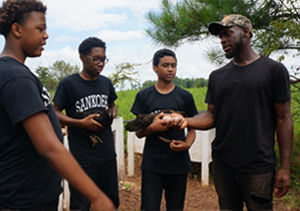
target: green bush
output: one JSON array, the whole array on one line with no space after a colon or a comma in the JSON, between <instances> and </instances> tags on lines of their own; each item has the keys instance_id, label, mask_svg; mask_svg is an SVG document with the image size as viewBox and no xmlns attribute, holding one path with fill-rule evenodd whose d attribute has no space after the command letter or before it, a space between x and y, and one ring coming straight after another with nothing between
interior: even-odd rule
<instances>
[{"instance_id":1,"label":"green bush","mask_svg":"<svg viewBox=\"0 0 300 211\"><path fill-rule=\"evenodd\" d=\"M193 95L198 112L199 111L207 110L207 104L205 102L206 93L207 89L206 87L202 88L189 88L185 90L189 91Z\"/></svg>"},{"instance_id":2,"label":"green bush","mask_svg":"<svg viewBox=\"0 0 300 211\"><path fill-rule=\"evenodd\" d=\"M117 100L115 102L117 106L118 110L118 116L123 118L124 121L134 119L135 117L135 115L130 112L131 107L135 99L135 97L137 93L139 90L127 90L125 91L121 91L117 92L117 96L118 96Z\"/></svg>"}]
</instances>

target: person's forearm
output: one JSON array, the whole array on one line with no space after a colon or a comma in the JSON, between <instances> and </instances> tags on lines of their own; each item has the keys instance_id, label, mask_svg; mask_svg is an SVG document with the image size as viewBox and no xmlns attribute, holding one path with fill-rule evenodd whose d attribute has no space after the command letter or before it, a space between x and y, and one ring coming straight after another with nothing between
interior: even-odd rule
<instances>
[{"instance_id":1,"label":"person's forearm","mask_svg":"<svg viewBox=\"0 0 300 211\"><path fill-rule=\"evenodd\" d=\"M190 148L194 142L195 141L196 133L194 129L192 129L188 128L188 132L186 136L186 140L185 141L186 143L189 147Z\"/></svg>"},{"instance_id":2,"label":"person's forearm","mask_svg":"<svg viewBox=\"0 0 300 211\"><path fill-rule=\"evenodd\" d=\"M79 119L72 118L64 114L60 111L56 111L56 114L59 120L61 125L64 126L82 127L81 120Z\"/></svg>"},{"instance_id":3,"label":"person's forearm","mask_svg":"<svg viewBox=\"0 0 300 211\"><path fill-rule=\"evenodd\" d=\"M163 125L161 121L161 120L164 115L164 113L161 113L154 117L154 118L152 122L149 126L144 129L142 129L136 132L136 136L140 138L151 135L152 134L156 132L160 132L168 130L168 129L167 125Z\"/></svg>"},{"instance_id":4,"label":"person's forearm","mask_svg":"<svg viewBox=\"0 0 300 211\"><path fill-rule=\"evenodd\" d=\"M280 167L289 171L290 169L290 163L291 155L293 144L293 127L292 118L290 114L287 114L281 118L278 118L276 122L276 128L277 140L279 148L280 156Z\"/></svg>"},{"instance_id":5,"label":"person's forearm","mask_svg":"<svg viewBox=\"0 0 300 211\"><path fill-rule=\"evenodd\" d=\"M30 138L38 153L47 159L50 164L62 177L67 179L70 183L73 186L90 200L95 200L96 198L105 196L105 195L86 174L75 159L71 154L62 144L58 139L46 114L44 113L38 113L22 122L23 126Z\"/></svg>"},{"instance_id":6,"label":"person's forearm","mask_svg":"<svg viewBox=\"0 0 300 211\"><path fill-rule=\"evenodd\" d=\"M152 128L150 124L147 128L136 131L136 135L138 138L142 138L150 135L155 132Z\"/></svg>"},{"instance_id":7,"label":"person's forearm","mask_svg":"<svg viewBox=\"0 0 300 211\"><path fill-rule=\"evenodd\" d=\"M190 128L202 130L206 130L210 129L214 127L214 121L213 114L211 112L207 111L203 112L201 112L201 113L193 117L187 118L186 119Z\"/></svg>"}]
</instances>

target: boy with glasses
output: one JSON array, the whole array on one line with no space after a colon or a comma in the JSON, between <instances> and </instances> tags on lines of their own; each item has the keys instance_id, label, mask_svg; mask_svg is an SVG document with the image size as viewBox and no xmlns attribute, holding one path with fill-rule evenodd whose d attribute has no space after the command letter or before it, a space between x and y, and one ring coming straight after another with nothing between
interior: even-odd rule
<instances>
[{"instance_id":1,"label":"boy with glasses","mask_svg":"<svg viewBox=\"0 0 300 211\"><path fill-rule=\"evenodd\" d=\"M117 98L114 88L110 80L104 76L100 75L108 59L106 57L106 43L95 37L91 37L86 39L80 44L79 49L80 58L82 62L83 68L81 72L73 74L63 79L60 83L57 89L53 100L56 113L62 125L68 125L68 135L70 150L85 171L94 181L108 196L113 202L116 208L119 206L118 185L116 162L116 156L112 131L110 126L104 127L94 119L100 114L91 114L82 119L77 119L76 114L93 110L97 110L104 113L108 108L111 112L114 118L117 114L117 109L114 102ZM71 209L77 210L88 211L90 206L89 201L71 186L70 188L71 194ZM81 133L81 129L86 129L91 131L99 137L101 141L94 145L88 136ZM66 115L62 113L62 109L66 111Z\"/></svg>"}]
</instances>

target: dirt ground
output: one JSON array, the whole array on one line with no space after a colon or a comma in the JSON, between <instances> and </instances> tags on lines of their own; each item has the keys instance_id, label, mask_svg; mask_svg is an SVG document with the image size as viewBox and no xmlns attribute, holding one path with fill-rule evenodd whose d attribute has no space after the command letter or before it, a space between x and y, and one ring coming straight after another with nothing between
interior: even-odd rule
<instances>
[{"instance_id":1,"label":"dirt ground","mask_svg":"<svg viewBox=\"0 0 300 211\"><path fill-rule=\"evenodd\" d=\"M196 174L190 174L188 177L187 189L185 203L185 211L207 211L218 210L217 196L214 189L214 185L210 179L210 185L207 187L201 187L200 175ZM131 177L125 176L125 180L120 183L120 205L119 210L139 210L140 208L141 173L140 169L141 155L135 154L135 175ZM274 211L295 211L300 209L291 209L287 202L282 200L274 200ZM161 209L162 211L166 210L165 205L164 198L162 201ZM200 168L199 165L201 164L194 164L194 169Z\"/></svg>"}]
</instances>

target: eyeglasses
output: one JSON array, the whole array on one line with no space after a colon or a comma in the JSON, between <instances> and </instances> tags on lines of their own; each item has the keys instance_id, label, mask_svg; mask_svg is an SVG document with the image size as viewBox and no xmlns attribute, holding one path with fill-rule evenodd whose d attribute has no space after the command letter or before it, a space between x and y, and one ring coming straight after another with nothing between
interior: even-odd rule
<instances>
[{"instance_id":1,"label":"eyeglasses","mask_svg":"<svg viewBox=\"0 0 300 211\"><path fill-rule=\"evenodd\" d=\"M86 55L86 56L92 60L92 61L97 63L102 62L105 64L106 63L108 63L109 59L105 57L92 56Z\"/></svg>"}]
</instances>

